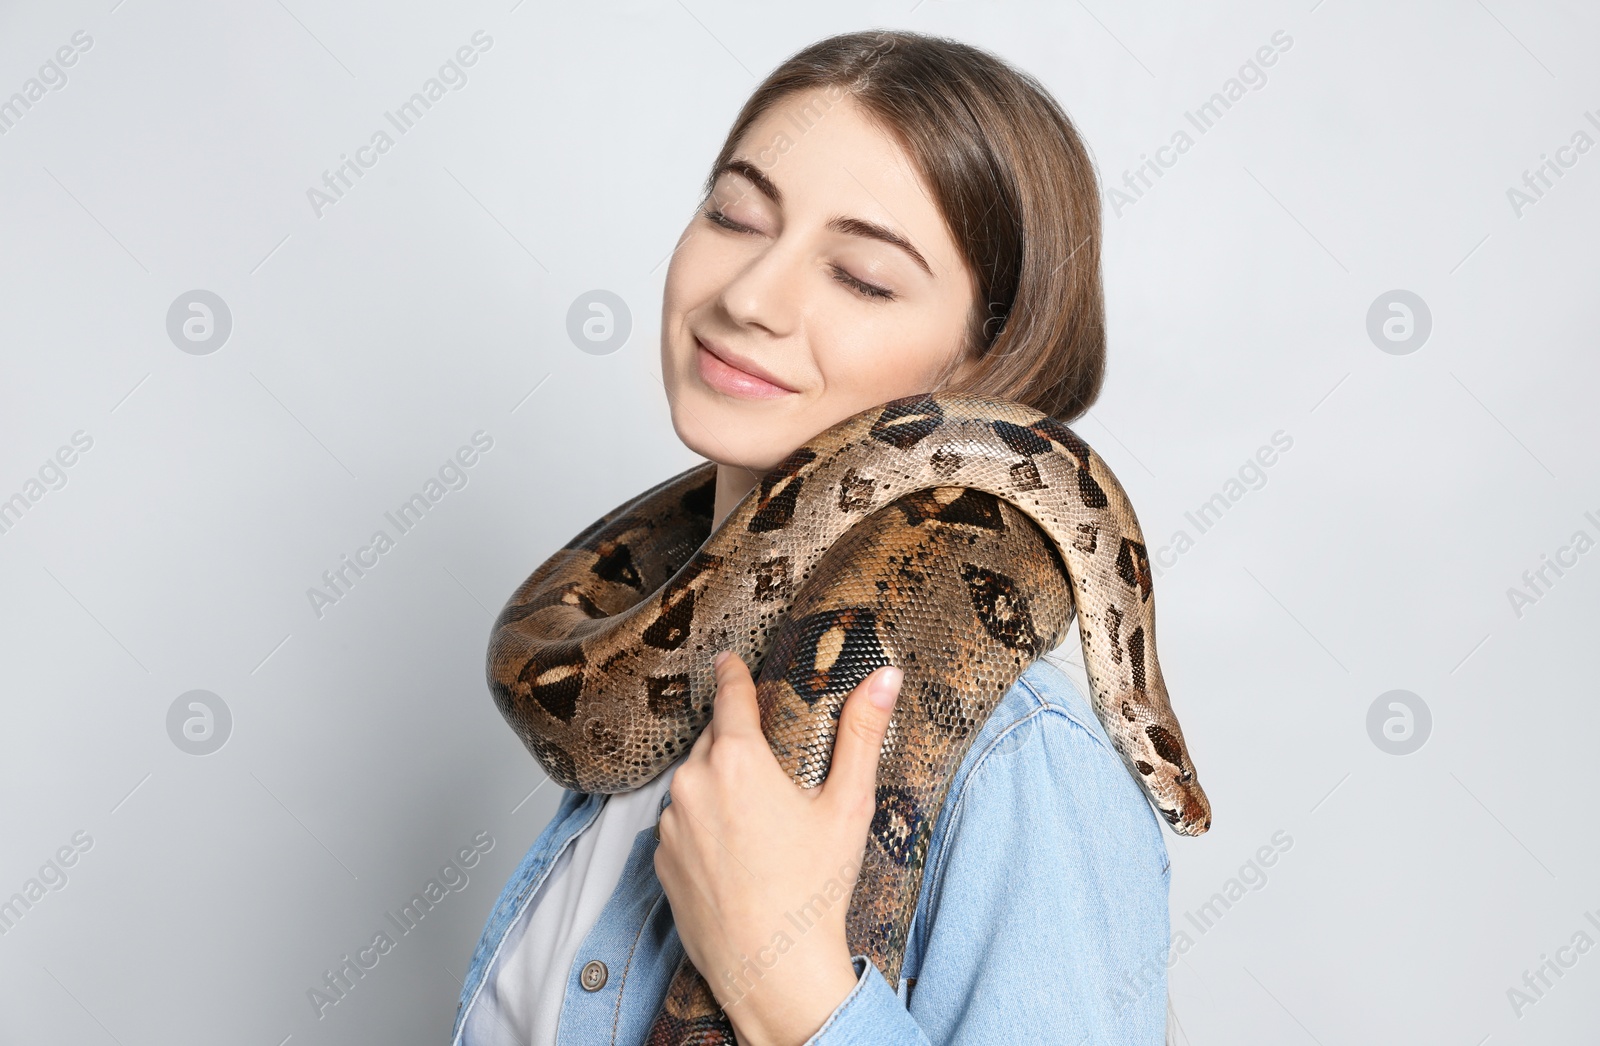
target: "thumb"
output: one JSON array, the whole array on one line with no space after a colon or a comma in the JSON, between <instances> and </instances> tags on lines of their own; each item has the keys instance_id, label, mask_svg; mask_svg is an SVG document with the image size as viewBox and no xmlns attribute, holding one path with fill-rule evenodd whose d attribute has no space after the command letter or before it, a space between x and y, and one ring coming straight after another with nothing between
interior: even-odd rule
<instances>
[{"instance_id":1,"label":"thumb","mask_svg":"<svg viewBox=\"0 0 1600 1046\"><path fill-rule=\"evenodd\" d=\"M888 666L874 671L847 698L839 720L829 773L823 788L823 796L847 809L863 801L868 809L875 805L875 783L881 748L903 680L903 674L898 667Z\"/></svg>"}]
</instances>

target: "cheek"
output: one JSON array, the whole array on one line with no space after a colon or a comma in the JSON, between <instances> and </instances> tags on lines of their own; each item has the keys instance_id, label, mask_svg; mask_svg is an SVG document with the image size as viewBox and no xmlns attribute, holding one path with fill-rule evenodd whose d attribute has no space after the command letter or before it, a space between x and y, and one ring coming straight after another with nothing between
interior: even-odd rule
<instances>
[{"instance_id":1,"label":"cheek","mask_svg":"<svg viewBox=\"0 0 1600 1046\"><path fill-rule=\"evenodd\" d=\"M677 392L684 374L683 368L689 365L692 346L685 329L689 316L703 299L704 265L694 254L694 243L686 238L674 251L663 286L660 331L660 352L663 378L670 392Z\"/></svg>"},{"instance_id":2,"label":"cheek","mask_svg":"<svg viewBox=\"0 0 1600 1046\"><path fill-rule=\"evenodd\" d=\"M818 365L823 370L829 390L862 401L862 408L894 398L928 390L956 349L960 338L954 333L958 321L930 322L928 317L916 317L917 322L906 323L898 316L892 322L846 325L818 351Z\"/></svg>"},{"instance_id":3,"label":"cheek","mask_svg":"<svg viewBox=\"0 0 1600 1046\"><path fill-rule=\"evenodd\" d=\"M685 262L683 252L689 248L681 244L675 250L669 264L663 288L662 311L662 332L664 340L668 333L682 318L686 306L693 267Z\"/></svg>"},{"instance_id":4,"label":"cheek","mask_svg":"<svg viewBox=\"0 0 1600 1046\"><path fill-rule=\"evenodd\" d=\"M675 248L668 269L664 292L668 308L677 310L681 316L715 297L737 266L736 251L728 244L718 242L718 237L692 222Z\"/></svg>"},{"instance_id":5,"label":"cheek","mask_svg":"<svg viewBox=\"0 0 1600 1046\"><path fill-rule=\"evenodd\" d=\"M692 221L674 247L668 266L664 287L664 297L665 307L670 310L676 307L681 310L695 294L698 285L704 283L707 264L705 239Z\"/></svg>"}]
</instances>

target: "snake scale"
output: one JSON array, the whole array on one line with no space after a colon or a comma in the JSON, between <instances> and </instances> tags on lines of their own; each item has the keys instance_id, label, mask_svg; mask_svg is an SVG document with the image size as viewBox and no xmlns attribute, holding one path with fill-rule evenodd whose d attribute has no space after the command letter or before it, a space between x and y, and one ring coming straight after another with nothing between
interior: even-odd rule
<instances>
[{"instance_id":1,"label":"snake scale","mask_svg":"<svg viewBox=\"0 0 1600 1046\"><path fill-rule=\"evenodd\" d=\"M1210 809L1171 708L1156 656L1151 572L1141 531L1123 489L1104 461L1061 422L1012 401L926 393L874 407L827 429L773 468L713 533L715 464L701 465L663 483L601 518L540 566L513 594L492 628L486 673L498 708L548 774L564 788L608 795L645 785L687 750L712 716L714 652L730 648L755 666L763 731L783 769L803 788L825 780L843 699L875 668L892 663L904 671L901 695L880 753L875 817L846 918L850 952L869 956L890 985L896 985L934 823L954 772L995 705L1032 661L1061 642L1076 612L1094 709L1129 770L1177 833L1196 836L1210 827ZM734 1043L732 1028L706 981L685 956L646 1040L652 1046Z\"/></svg>"}]
</instances>

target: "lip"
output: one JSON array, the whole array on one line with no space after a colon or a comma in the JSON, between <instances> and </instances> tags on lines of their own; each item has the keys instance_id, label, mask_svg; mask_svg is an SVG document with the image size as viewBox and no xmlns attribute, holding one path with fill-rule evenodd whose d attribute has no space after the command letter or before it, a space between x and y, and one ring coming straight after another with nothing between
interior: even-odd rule
<instances>
[{"instance_id":1,"label":"lip","mask_svg":"<svg viewBox=\"0 0 1600 1046\"><path fill-rule=\"evenodd\" d=\"M700 377L708 386L727 395L751 399L773 399L793 394L799 391L784 384L754 361L737 355L716 342L709 342L696 334L694 338L697 349L697 366Z\"/></svg>"}]
</instances>

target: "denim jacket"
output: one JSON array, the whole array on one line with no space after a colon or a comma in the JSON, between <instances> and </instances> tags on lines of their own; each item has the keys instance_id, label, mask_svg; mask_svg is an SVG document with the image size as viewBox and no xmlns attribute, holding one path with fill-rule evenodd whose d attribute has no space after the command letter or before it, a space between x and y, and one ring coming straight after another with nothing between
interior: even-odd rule
<instances>
[{"instance_id":1,"label":"denim jacket","mask_svg":"<svg viewBox=\"0 0 1600 1046\"><path fill-rule=\"evenodd\" d=\"M1078 688L1055 665L1037 660L1002 699L958 767L933 831L925 873L898 984L892 987L865 955L854 956L857 984L805 1046L1052 1043L1056 1046L1155 1046L1164 1042L1169 923L1167 851L1159 822ZM684 952L654 868L654 830L639 831L619 883L581 947L569 975L558 1031L558 1046L642 1043ZM595 820L606 796L566 791L555 815L514 872L490 915L465 979L451 1046L473 1046L463 1036L475 1003L495 970L504 941L564 848ZM609 972L597 991L584 990L579 971L597 959Z\"/></svg>"}]
</instances>

